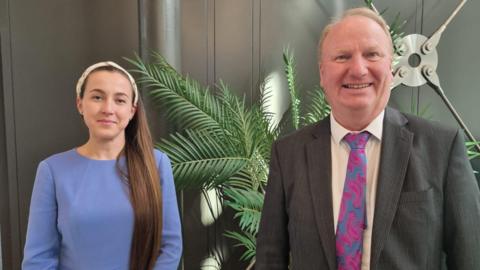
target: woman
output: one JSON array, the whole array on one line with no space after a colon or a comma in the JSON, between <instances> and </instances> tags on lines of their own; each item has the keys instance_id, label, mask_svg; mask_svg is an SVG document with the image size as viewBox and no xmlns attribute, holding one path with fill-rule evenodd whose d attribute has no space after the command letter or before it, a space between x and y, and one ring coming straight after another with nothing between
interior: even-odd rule
<instances>
[{"instance_id":1,"label":"woman","mask_svg":"<svg viewBox=\"0 0 480 270\"><path fill-rule=\"evenodd\" d=\"M181 228L170 162L166 155L154 149L143 106L134 80L128 72L114 62L100 62L87 68L77 83L77 107L89 131L89 139L84 145L48 158L39 164L32 195L26 243L22 269L128 269L132 270L149 269L177 269L182 249Z\"/></svg>"}]
</instances>

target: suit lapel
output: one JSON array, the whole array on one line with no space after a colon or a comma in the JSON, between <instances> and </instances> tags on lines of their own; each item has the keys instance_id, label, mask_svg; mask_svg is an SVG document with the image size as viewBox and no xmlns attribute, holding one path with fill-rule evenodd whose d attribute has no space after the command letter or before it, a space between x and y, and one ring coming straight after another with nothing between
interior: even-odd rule
<instances>
[{"instance_id":1,"label":"suit lapel","mask_svg":"<svg viewBox=\"0 0 480 270\"><path fill-rule=\"evenodd\" d=\"M377 265L396 212L400 195L405 177L413 139L413 134L405 128L406 120L401 114L394 110L387 108L386 110L383 129L381 154L380 159L380 164L377 187L375 209L373 225L371 253L371 270L376 269Z\"/></svg>"},{"instance_id":2,"label":"suit lapel","mask_svg":"<svg viewBox=\"0 0 480 270\"><path fill-rule=\"evenodd\" d=\"M331 178L331 161L330 130L330 123L328 117L320 122L313 133L314 139L306 144L308 176L310 187L311 197L313 202L314 214L324 253L327 259L330 270L336 269L335 246L335 241L333 217Z\"/></svg>"}]
</instances>

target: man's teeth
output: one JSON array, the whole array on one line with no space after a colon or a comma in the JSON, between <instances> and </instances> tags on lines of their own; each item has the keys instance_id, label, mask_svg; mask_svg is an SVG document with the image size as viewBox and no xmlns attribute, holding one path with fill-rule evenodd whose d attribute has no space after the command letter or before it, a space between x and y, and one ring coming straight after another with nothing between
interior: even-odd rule
<instances>
[{"instance_id":1,"label":"man's teeth","mask_svg":"<svg viewBox=\"0 0 480 270\"><path fill-rule=\"evenodd\" d=\"M343 85L347 88L349 88L356 89L365 88L371 85L370 83L365 83L363 84L349 84Z\"/></svg>"}]
</instances>

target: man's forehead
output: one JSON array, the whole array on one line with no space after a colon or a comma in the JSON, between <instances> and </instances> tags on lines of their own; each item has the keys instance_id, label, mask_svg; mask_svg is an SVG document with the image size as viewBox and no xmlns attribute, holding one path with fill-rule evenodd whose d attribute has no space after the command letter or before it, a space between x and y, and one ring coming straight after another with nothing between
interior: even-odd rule
<instances>
[{"instance_id":1,"label":"man's forehead","mask_svg":"<svg viewBox=\"0 0 480 270\"><path fill-rule=\"evenodd\" d=\"M322 52L326 45L330 45L331 49L339 49L340 45L349 43L351 40L362 41L365 47L382 47L384 44L390 47L391 43L390 38L381 26L374 20L368 17L359 15L353 15L344 18L332 25L322 43ZM332 39L335 44L331 44Z\"/></svg>"},{"instance_id":2,"label":"man's forehead","mask_svg":"<svg viewBox=\"0 0 480 270\"><path fill-rule=\"evenodd\" d=\"M383 29L381 25L380 25L374 20L368 17L360 15L352 15L344 18L333 24L329 32L329 35L333 33L344 32L342 31L349 32L365 31L366 29L374 31L380 31L385 34L386 34Z\"/></svg>"}]
</instances>

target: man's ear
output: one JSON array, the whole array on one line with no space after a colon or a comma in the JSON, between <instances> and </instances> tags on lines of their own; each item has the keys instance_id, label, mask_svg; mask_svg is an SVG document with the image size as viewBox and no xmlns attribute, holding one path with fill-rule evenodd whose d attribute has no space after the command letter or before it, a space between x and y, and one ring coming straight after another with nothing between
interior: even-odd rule
<instances>
[{"instance_id":1,"label":"man's ear","mask_svg":"<svg viewBox=\"0 0 480 270\"><path fill-rule=\"evenodd\" d=\"M319 74L320 78L320 82L319 82L322 89L323 89L323 79L322 81L323 75L323 70L321 62L318 62Z\"/></svg>"}]
</instances>

